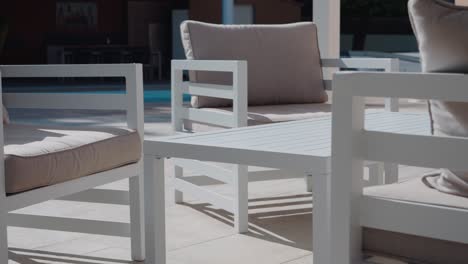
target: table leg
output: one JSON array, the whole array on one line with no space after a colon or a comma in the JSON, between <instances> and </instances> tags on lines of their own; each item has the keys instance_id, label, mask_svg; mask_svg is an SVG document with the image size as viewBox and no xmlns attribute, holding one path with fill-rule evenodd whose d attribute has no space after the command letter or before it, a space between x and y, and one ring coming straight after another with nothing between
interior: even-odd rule
<instances>
[{"instance_id":1,"label":"table leg","mask_svg":"<svg viewBox=\"0 0 468 264\"><path fill-rule=\"evenodd\" d=\"M248 166L242 165L235 165L234 172L233 186L234 188L234 222L235 228L238 233L244 233L248 232Z\"/></svg>"},{"instance_id":2,"label":"table leg","mask_svg":"<svg viewBox=\"0 0 468 264\"><path fill-rule=\"evenodd\" d=\"M312 174L306 174L305 179L306 187L306 191L309 192L313 192L313 178Z\"/></svg>"},{"instance_id":3,"label":"table leg","mask_svg":"<svg viewBox=\"0 0 468 264\"><path fill-rule=\"evenodd\" d=\"M146 240L146 262L153 264L166 264L166 252L165 215L165 190L164 159L151 156L145 156L144 164L145 186L145 206Z\"/></svg>"},{"instance_id":4,"label":"table leg","mask_svg":"<svg viewBox=\"0 0 468 264\"><path fill-rule=\"evenodd\" d=\"M369 181L368 181L366 186L373 186L380 185L384 184L385 180L384 169L384 164L380 163L374 163L367 166L368 168L368 173Z\"/></svg>"},{"instance_id":5,"label":"table leg","mask_svg":"<svg viewBox=\"0 0 468 264\"><path fill-rule=\"evenodd\" d=\"M179 203L179 204L183 202L183 192L180 191L176 189L174 189L174 197L175 203ZM184 171L182 167L175 165L174 168L174 177L177 178L182 178L183 176Z\"/></svg>"},{"instance_id":6,"label":"table leg","mask_svg":"<svg viewBox=\"0 0 468 264\"><path fill-rule=\"evenodd\" d=\"M313 263L327 263L328 257L329 244L328 242L330 226L329 201L329 194L328 190L329 184L327 183L330 176L328 173L324 174L316 173L313 177L313 224L313 251L314 255L313 259Z\"/></svg>"},{"instance_id":7,"label":"table leg","mask_svg":"<svg viewBox=\"0 0 468 264\"><path fill-rule=\"evenodd\" d=\"M0 263L8 263L8 247L7 228L7 217L8 213L7 212L0 209ZM5 199L5 197L0 197L0 199ZM1 201L0 204L4 205Z\"/></svg>"}]
</instances>

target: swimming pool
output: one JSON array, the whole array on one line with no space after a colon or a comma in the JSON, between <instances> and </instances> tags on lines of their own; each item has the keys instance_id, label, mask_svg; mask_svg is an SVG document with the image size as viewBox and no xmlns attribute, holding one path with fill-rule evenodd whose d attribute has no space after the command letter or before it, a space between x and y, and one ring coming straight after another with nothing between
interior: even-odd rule
<instances>
[{"instance_id":1,"label":"swimming pool","mask_svg":"<svg viewBox=\"0 0 468 264\"><path fill-rule=\"evenodd\" d=\"M2 88L5 93L19 93L23 92L28 93L32 92L39 93L56 93L79 94L124 94L124 88L122 84L116 85L97 84L87 85L46 85L42 84L31 86L33 85L7 85ZM144 97L144 101L147 103L171 103L171 92L168 84L162 85L149 85L145 84ZM190 101L190 95L184 95L184 101Z\"/></svg>"},{"instance_id":2,"label":"swimming pool","mask_svg":"<svg viewBox=\"0 0 468 264\"><path fill-rule=\"evenodd\" d=\"M171 91L169 90L145 90L144 93L144 99L145 103L170 103L171 101ZM73 92L64 92L62 93L75 94L122 94L125 92L123 91L89 91L79 92L75 91ZM190 101L190 95L184 95L183 100L186 101Z\"/></svg>"}]
</instances>

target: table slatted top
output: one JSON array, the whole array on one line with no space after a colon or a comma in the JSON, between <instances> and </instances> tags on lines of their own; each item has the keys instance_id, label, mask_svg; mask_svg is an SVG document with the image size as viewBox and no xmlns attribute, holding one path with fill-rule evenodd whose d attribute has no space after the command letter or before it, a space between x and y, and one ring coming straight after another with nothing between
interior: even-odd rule
<instances>
[{"instance_id":1,"label":"table slatted top","mask_svg":"<svg viewBox=\"0 0 468 264\"><path fill-rule=\"evenodd\" d=\"M331 115L313 119L223 130L209 132L178 135L145 140L145 155L160 157L170 157L202 160L270 167L292 166L301 166L305 163L328 159L331 155ZM366 112L365 126L367 130L418 135L430 135L430 119L428 113L389 112L370 110Z\"/></svg>"},{"instance_id":2,"label":"table slatted top","mask_svg":"<svg viewBox=\"0 0 468 264\"><path fill-rule=\"evenodd\" d=\"M278 152L300 154L316 156L330 156L331 152L331 116L320 117L320 118L298 121L271 124L201 133L187 134L159 138L152 140L146 141L146 143L159 142L188 145L198 145L228 148L245 149L269 152ZM430 135L430 120L428 114L416 113L406 113L378 112L375 111L366 113L366 119L365 126L367 130L372 130L386 132L409 134L426 135Z\"/></svg>"}]
</instances>

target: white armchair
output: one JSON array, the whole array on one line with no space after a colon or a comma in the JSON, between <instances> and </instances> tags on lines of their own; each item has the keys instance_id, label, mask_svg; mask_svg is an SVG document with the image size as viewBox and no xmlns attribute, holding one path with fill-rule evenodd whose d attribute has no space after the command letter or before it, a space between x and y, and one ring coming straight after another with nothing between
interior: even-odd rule
<instances>
[{"instance_id":1,"label":"white armchair","mask_svg":"<svg viewBox=\"0 0 468 264\"><path fill-rule=\"evenodd\" d=\"M0 152L4 160L1 164L0 168L0 262L8 263L7 225L15 226L109 235L131 236L132 258L137 261L145 261L145 232L149 242L156 239L165 241L165 237L155 238L154 230L145 230L144 207L144 186L142 148L144 133L142 66L138 64L114 65L68 65L0 66L1 77L7 78L78 77L124 77L126 84L126 94L56 94L8 93L3 95L3 104L8 108L122 110L126 112L126 127L121 129L115 128L49 127L7 124L0 123ZM129 182L130 225L111 221L105 222L75 219L72 223L66 224L58 218L14 214L9 212L35 204L88 190L98 186L127 178ZM157 252L149 251L147 259L155 259L155 263L164 263L164 248ZM48 157L35 153L36 148L44 151L56 161L51 168L44 161ZM33 182L43 174L39 170L47 171L43 176L53 175L59 178L45 182ZM32 168L20 168L22 162L39 162L30 158L43 159ZM150 181L146 190L146 196L155 201ZM107 152L111 149L125 152L123 156ZM158 224L164 224L164 221L155 221L151 214L146 221L154 221ZM22 158L22 161L11 161L16 157ZM28 169L34 171L33 175L28 176ZM30 135L31 130L41 135ZM127 153L126 146L133 150ZM125 157L111 158L112 155ZM76 167L67 168L70 164ZM92 149L85 148L92 145Z\"/></svg>"},{"instance_id":2,"label":"white armchair","mask_svg":"<svg viewBox=\"0 0 468 264\"><path fill-rule=\"evenodd\" d=\"M322 228L329 229L329 237L323 238L327 246L322 247L323 251L313 253L321 257L321 263L361 263L362 250L363 228L378 230L380 235L375 243L386 241L385 253L433 263L462 263L466 261L466 249L468 242L468 230L466 226L468 219L468 199L464 197L443 193L429 187L423 183L421 176L400 183L364 188L362 183L363 161L368 160L391 162L413 166L432 168L448 168L460 171L468 171L467 159L468 139L459 137L445 137L415 134L398 134L379 131L366 131L364 124L364 97L372 97L415 98L413 99L468 102L468 93L466 89L468 82L468 76L461 74L437 74L373 73L338 73L333 81L335 92L333 111L332 160L332 175L330 183L330 226ZM394 243L398 243L398 247L390 247ZM399 235L391 237L396 231ZM394 242L398 236L400 242ZM430 248L439 250L426 250Z\"/></svg>"},{"instance_id":3,"label":"white armchair","mask_svg":"<svg viewBox=\"0 0 468 264\"><path fill-rule=\"evenodd\" d=\"M342 59L321 59L318 45L317 26L311 22L276 25L217 25L194 21L185 21L181 26L181 35L188 60L176 60L172 62L172 123L174 132L200 132L222 128L229 128L310 119L331 114L331 101L326 91L331 89L331 82L326 74L339 68L398 71L399 63L397 59L354 58ZM235 200L246 209L246 193L248 180L253 178L246 166L238 165L228 169L218 165L202 162L175 159L175 202L183 202L183 191L204 198L214 205L219 199L206 199L214 196L205 189L199 186L186 187L188 183L184 177L184 169L232 185L233 179L241 179L243 192L235 189ZM240 212L233 212L236 218L235 225L239 232L247 231L247 214L243 208ZM381 183L384 179L380 163L369 167L372 175L370 184ZM306 177L308 191L312 191L312 175L306 175L302 172L289 173L281 177ZM397 174L396 165L387 165L386 180L391 180ZM398 111L398 101L393 98L386 101L388 110ZM192 105L187 108L182 99L184 94L192 95ZM271 174L263 173L256 180L271 179ZM189 72L190 82L183 82L184 70ZM244 216L238 219L238 215Z\"/></svg>"}]
</instances>

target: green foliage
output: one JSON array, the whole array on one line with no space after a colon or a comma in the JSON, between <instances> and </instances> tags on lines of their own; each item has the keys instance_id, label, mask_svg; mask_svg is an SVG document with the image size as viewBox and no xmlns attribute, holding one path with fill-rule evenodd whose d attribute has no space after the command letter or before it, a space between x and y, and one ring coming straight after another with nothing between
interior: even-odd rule
<instances>
[{"instance_id":1,"label":"green foliage","mask_svg":"<svg viewBox=\"0 0 468 264\"><path fill-rule=\"evenodd\" d=\"M403 17L407 16L407 0L341 0L342 8L342 12L343 16L348 17Z\"/></svg>"}]
</instances>

